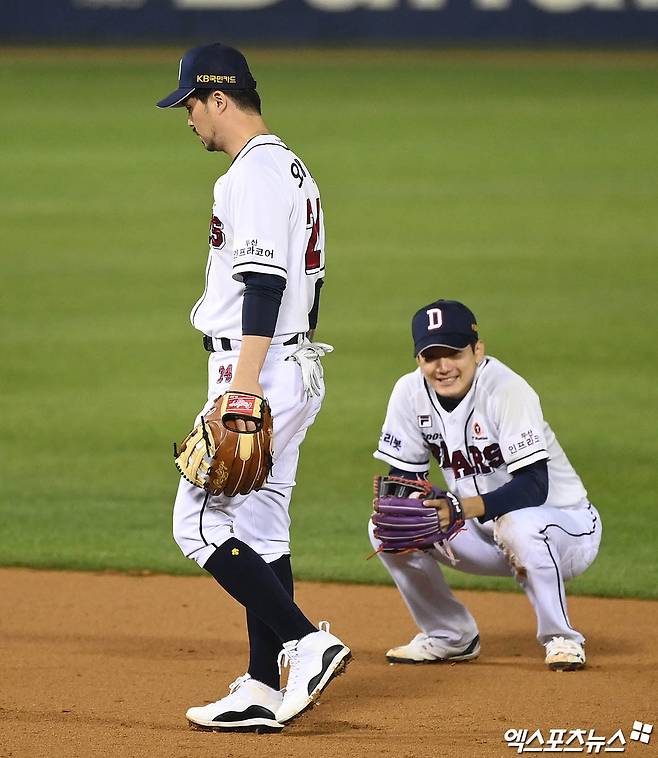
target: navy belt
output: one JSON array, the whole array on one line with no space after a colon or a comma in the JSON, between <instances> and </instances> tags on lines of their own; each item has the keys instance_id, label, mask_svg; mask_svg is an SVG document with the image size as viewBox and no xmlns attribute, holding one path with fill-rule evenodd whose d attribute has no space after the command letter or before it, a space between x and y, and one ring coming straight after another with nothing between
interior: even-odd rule
<instances>
[{"instance_id":1,"label":"navy belt","mask_svg":"<svg viewBox=\"0 0 658 758\"><path fill-rule=\"evenodd\" d=\"M212 337L204 334L203 337L203 347L208 352L215 352L219 350L228 351L237 349L240 341L224 337L214 339L220 342L221 348L216 348ZM294 335L282 344L286 346L294 345L299 343L300 339L304 337L304 333L299 333ZM235 343L236 347L232 347Z\"/></svg>"}]
</instances>

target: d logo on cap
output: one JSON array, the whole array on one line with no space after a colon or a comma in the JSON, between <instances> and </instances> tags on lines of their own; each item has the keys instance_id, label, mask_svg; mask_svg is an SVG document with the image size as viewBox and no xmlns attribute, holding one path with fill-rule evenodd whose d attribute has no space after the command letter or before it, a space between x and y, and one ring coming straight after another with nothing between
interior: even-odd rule
<instances>
[{"instance_id":1,"label":"d logo on cap","mask_svg":"<svg viewBox=\"0 0 658 758\"><path fill-rule=\"evenodd\" d=\"M430 347L446 347L456 350L465 349L469 344L474 345L478 339L478 331L476 319L472 311L459 301L440 299L425 306L417 311L412 320L412 333L416 356Z\"/></svg>"},{"instance_id":2,"label":"d logo on cap","mask_svg":"<svg viewBox=\"0 0 658 758\"><path fill-rule=\"evenodd\" d=\"M432 330L439 329L442 324L442 314L441 309L437 308L431 308L426 311L429 319L428 330Z\"/></svg>"}]
</instances>

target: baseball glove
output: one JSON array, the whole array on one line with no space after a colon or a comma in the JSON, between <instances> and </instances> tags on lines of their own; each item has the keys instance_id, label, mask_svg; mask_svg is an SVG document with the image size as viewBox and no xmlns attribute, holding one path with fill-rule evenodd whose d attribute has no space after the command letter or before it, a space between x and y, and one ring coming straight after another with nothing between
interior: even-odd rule
<instances>
[{"instance_id":1,"label":"baseball glove","mask_svg":"<svg viewBox=\"0 0 658 758\"><path fill-rule=\"evenodd\" d=\"M320 359L334 350L333 346L325 343L316 342L303 343L302 345L286 359L296 362L301 367L303 385L306 396L310 397L313 395L320 396L323 391L323 368Z\"/></svg>"},{"instance_id":2,"label":"baseball glove","mask_svg":"<svg viewBox=\"0 0 658 758\"><path fill-rule=\"evenodd\" d=\"M464 524L463 513L460 502L452 493L436 488L427 480L412 480L391 476L377 476L374 480L374 493L372 521L375 527L374 536L381 541L381 552L398 552L435 547L435 543L443 543L454 537ZM437 508L423 506L422 500L444 499L450 506L450 524L447 530L441 530Z\"/></svg>"},{"instance_id":3,"label":"baseball glove","mask_svg":"<svg viewBox=\"0 0 658 758\"><path fill-rule=\"evenodd\" d=\"M213 495L223 494L230 498L238 494L243 495L261 488L272 468L272 449L273 429L271 411L268 403L264 398L248 393L228 392L217 398L209 411L201 417L199 423L183 441L178 449L174 443L175 466L186 480ZM254 431L237 431L233 422L238 419L255 422Z\"/></svg>"}]
</instances>

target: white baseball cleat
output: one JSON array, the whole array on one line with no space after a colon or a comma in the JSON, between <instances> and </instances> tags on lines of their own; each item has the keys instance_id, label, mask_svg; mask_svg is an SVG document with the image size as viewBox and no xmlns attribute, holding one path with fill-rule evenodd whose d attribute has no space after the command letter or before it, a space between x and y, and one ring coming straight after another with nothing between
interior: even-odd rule
<instances>
[{"instance_id":1,"label":"white baseball cleat","mask_svg":"<svg viewBox=\"0 0 658 758\"><path fill-rule=\"evenodd\" d=\"M313 705L333 678L343 673L352 656L350 649L335 636L329 633L329 623L324 621L319 624L320 630L309 634L300 639L286 642L279 656L279 667L289 665L289 674L282 702L276 713L277 722L284 723L298 716Z\"/></svg>"},{"instance_id":2,"label":"white baseball cleat","mask_svg":"<svg viewBox=\"0 0 658 758\"><path fill-rule=\"evenodd\" d=\"M283 699L283 693L273 689L263 683L251 678L249 674L245 674L234 681L229 687L229 694L218 701L204 706L190 708L185 715L193 728L216 731L253 732L261 733L278 732L283 728L283 724L277 721L275 714Z\"/></svg>"},{"instance_id":3,"label":"white baseball cleat","mask_svg":"<svg viewBox=\"0 0 658 758\"><path fill-rule=\"evenodd\" d=\"M392 663L417 664L424 664L467 661L477 658L480 652L480 642L478 634L465 646L455 647L448 645L438 638L419 633L408 644L393 648L387 651L386 656L387 660Z\"/></svg>"},{"instance_id":4,"label":"white baseball cleat","mask_svg":"<svg viewBox=\"0 0 658 758\"><path fill-rule=\"evenodd\" d=\"M549 669L556 671L569 671L578 670L584 668L586 663L586 657L583 645L573 640L566 639L562 637L553 637L549 642L545 644L546 654L545 662Z\"/></svg>"}]
</instances>

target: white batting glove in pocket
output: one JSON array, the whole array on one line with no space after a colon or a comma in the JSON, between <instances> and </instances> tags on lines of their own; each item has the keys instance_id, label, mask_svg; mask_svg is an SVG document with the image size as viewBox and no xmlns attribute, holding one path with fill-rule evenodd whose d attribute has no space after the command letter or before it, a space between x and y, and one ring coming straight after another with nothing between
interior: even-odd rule
<instances>
[{"instance_id":1,"label":"white batting glove in pocket","mask_svg":"<svg viewBox=\"0 0 658 758\"><path fill-rule=\"evenodd\" d=\"M320 396L322 392L323 369L320 359L334 350L333 346L325 343L311 342L301 346L285 360L293 360L300 366L302 373L302 380L305 393L309 398L313 395Z\"/></svg>"}]
</instances>

